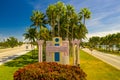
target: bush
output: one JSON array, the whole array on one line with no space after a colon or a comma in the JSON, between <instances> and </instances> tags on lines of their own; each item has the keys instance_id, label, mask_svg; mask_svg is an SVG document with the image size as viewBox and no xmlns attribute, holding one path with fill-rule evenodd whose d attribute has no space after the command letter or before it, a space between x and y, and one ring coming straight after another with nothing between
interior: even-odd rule
<instances>
[{"instance_id":1,"label":"bush","mask_svg":"<svg viewBox=\"0 0 120 80\"><path fill-rule=\"evenodd\" d=\"M86 80L86 75L80 67L67 65L64 65L53 62L48 62L50 63L46 62L41 62L43 63L36 63L25 66L25 67L18 70L14 73L14 80Z\"/></svg>"}]
</instances>

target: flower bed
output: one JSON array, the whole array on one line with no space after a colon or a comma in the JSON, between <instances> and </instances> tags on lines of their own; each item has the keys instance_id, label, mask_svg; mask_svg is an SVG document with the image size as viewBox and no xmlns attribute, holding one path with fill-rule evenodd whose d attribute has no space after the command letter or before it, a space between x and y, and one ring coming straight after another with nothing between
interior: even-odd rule
<instances>
[{"instance_id":1,"label":"flower bed","mask_svg":"<svg viewBox=\"0 0 120 80\"><path fill-rule=\"evenodd\" d=\"M22 68L21 68L14 73L14 80L86 80L86 75L80 67L67 65L64 65L53 62L43 62L41 63L36 63L28 65Z\"/></svg>"}]
</instances>

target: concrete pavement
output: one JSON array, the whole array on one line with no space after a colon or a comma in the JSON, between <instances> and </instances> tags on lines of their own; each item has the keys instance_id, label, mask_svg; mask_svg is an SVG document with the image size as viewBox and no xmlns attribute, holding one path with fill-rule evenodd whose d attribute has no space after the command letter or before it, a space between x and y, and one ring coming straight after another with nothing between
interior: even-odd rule
<instances>
[{"instance_id":1,"label":"concrete pavement","mask_svg":"<svg viewBox=\"0 0 120 80\"><path fill-rule=\"evenodd\" d=\"M120 56L109 54L98 51L94 50L91 52L89 49L85 48L83 49L81 49L93 56L103 61L108 64L109 64L114 67L120 70Z\"/></svg>"},{"instance_id":2,"label":"concrete pavement","mask_svg":"<svg viewBox=\"0 0 120 80\"><path fill-rule=\"evenodd\" d=\"M9 48L10 49L0 50L0 65L4 64L4 63L9 61L24 54L25 54L31 50L26 50L26 45L24 45L20 47L12 48L11 49Z\"/></svg>"},{"instance_id":3,"label":"concrete pavement","mask_svg":"<svg viewBox=\"0 0 120 80\"><path fill-rule=\"evenodd\" d=\"M15 53L12 55L6 56L2 56L4 57L0 58L0 65L4 64L5 63L14 59L15 58L27 53L28 52L30 51L20 51L22 52Z\"/></svg>"}]
</instances>

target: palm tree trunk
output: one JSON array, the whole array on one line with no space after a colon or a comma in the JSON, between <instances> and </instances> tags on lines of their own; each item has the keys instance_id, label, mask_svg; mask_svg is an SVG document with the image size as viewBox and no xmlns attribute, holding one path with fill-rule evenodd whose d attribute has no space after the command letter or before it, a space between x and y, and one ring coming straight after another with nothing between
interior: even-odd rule
<instances>
[{"instance_id":1,"label":"palm tree trunk","mask_svg":"<svg viewBox=\"0 0 120 80\"><path fill-rule=\"evenodd\" d=\"M55 35L55 19L53 22L53 38Z\"/></svg>"},{"instance_id":2,"label":"palm tree trunk","mask_svg":"<svg viewBox=\"0 0 120 80\"><path fill-rule=\"evenodd\" d=\"M53 28L53 33L52 37L56 36L54 34L54 25Z\"/></svg>"},{"instance_id":3,"label":"palm tree trunk","mask_svg":"<svg viewBox=\"0 0 120 80\"><path fill-rule=\"evenodd\" d=\"M84 16L83 23L85 26L85 18Z\"/></svg>"},{"instance_id":4,"label":"palm tree trunk","mask_svg":"<svg viewBox=\"0 0 120 80\"><path fill-rule=\"evenodd\" d=\"M73 39L73 25L72 27L72 41Z\"/></svg>"},{"instance_id":5,"label":"palm tree trunk","mask_svg":"<svg viewBox=\"0 0 120 80\"><path fill-rule=\"evenodd\" d=\"M67 20L66 19L67 26L67 41L69 36L68 35L69 27L68 23L69 24ZM69 19L67 15L66 14L66 18L68 18L69 21Z\"/></svg>"},{"instance_id":6,"label":"palm tree trunk","mask_svg":"<svg viewBox=\"0 0 120 80\"><path fill-rule=\"evenodd\" d=\"M60 38L60 23L58 23L58 35Z\"/></svg>"},{"instance_id":7,"label":"palm tree trunk","mask_svg":"<svg viewBox=\"0 0 120 80\"><path fill-rule=\"evenodd\" d=\"M60 38L60 17L58 15L58 35Z\"/></svg>"},{"instance_id":8,"label":"palm tree trunk","mask_svg":"<svg viewBox=\"0 0 120 80\"><path fill-rule=\"evenodd\" d=\"M67 26L67 41L69 36L68 35L69 30L69 26Z\"/></svg>"},{"instance_id":9,"label":"palm tree trunk","mask_svg":"<svg viewBox=\"0 0 120 80\"><path fill-rule=\"evenodd\" d=\"M53 24L51 19L51 35L53 38ZM52 20L52 15L51 18Z\"/></svg>"}]
</instances>

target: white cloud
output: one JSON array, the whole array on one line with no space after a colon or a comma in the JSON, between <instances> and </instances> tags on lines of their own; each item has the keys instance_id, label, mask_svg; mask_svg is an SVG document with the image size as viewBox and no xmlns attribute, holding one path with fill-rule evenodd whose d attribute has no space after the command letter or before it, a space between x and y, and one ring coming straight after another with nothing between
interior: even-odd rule
<instances>
[{"instance_id":1,"label":"white cloud","mask_svg":"<svg viewBox=\"0 0 120 80\"><path fill-rule=\"evenodd\" d=\"M109 34L117 33L120 32L120 30L113 30L109 31L106 31L93 33L87 34L87 37L88 39L93 36L97 36L101 37L105 36Z\"/></svg>"},{"instance_id":2,"label":"white cloud","mask_svg":"<svg viewBox=\"0 0 120 80\"><path fill-rule=\"evenodd\" d=\"M92 19L91 19L87 21L87 25L89 32L88 37L97 35L102 36L103 36L110 33L120 32L120 14L119 16L120 12L120 8L119 10L120 6L120 5L111 6L111 4L107 4L106 8L105 6L100 10L97 11L97 8L95 12L93 12ZM100 13L97 13L98 12Z\"/></svg>"}]
</instances>

